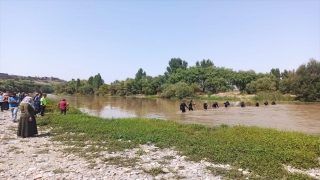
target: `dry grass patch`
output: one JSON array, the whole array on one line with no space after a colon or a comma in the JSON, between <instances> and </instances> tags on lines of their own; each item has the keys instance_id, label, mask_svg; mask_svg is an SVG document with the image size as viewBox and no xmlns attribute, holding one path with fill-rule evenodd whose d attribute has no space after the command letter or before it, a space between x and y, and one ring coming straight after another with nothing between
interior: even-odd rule
<instances>
[{"instance_id":1,"label":"dry grass patch","mask_svg":"<svg viewBox=\"0 0 320 180\"><path fill-rule=\"evenodd\" d=\"M111 157L103 159L103 163L104 162L110 165L122 166L122 167L126 166L124 167L130 167L128 166L132 167L135 166L138 161L138 158L131 158L127 157L115 156L116 157Z\"/></svg>"}]
</instances>

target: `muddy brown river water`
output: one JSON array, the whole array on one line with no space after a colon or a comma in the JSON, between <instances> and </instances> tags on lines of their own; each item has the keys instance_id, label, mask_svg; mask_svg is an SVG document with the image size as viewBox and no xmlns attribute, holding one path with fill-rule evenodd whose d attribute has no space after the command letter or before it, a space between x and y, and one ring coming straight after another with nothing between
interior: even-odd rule
<instances>
[{"instance_id":1,"label":"muddy brown river water","mask_svg":"<svg viewBox=\"0 0 320 180\"><path fill-rule=\"evenodd\" d=\"M209 108L208 110L203 110L202 105L205 101L195 101L196 105L197 105L194 111L188 111L185 113L181 113L179 109L181 101L179 100L161 99L142 99L138 98L83 96L63 96L49 95L48 98L60 99L65 98L69 104L78 108L84 112L93 115L107 118L118 117L138 117L157 118L167 120L171 120L183 123L194 123L212 126L224 124L231 125L240 125L266 127L276 128L280 130L297 131L314 134L320 134L320 103L280 102L275 105L264 106L261 101L259 107L255 107L253 102L245 102L247 106L244 108L239 107L239 102L230 102L231 106L227 108L223 107L223 102L218 102L220 108L216 109ZM211 108L213 101L208 101Z\"/></svg>"}]
</instances>

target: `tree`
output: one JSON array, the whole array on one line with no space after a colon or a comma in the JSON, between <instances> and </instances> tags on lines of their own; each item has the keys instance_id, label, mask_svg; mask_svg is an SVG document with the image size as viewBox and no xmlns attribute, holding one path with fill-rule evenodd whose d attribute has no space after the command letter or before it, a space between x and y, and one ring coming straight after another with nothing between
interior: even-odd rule
<instances>
[{"instance_id":1,"label":"tree","mask_svg":"<svg viewBox=\"0 0 320 180\"><path fill-rule=\"evenodd\" d=\"M308 63L306 65L304 64L299 67L296 72L296 76L295 76L291 79L291 83L296 85L297 86L293 87L293 91L298 97L301 101L315 101L320 99L320 62L315 60L316 59L310 59Z\"/></svg>"},{"instance_id":2,"label":"tree","mask_svg":"<svg viewBox=\"0 0 320 180\"><path fill-rule=\"evenodd\" d=\"M104 83L104 81L101 77L100 73L98 73L98 74L94 76L92 82L92 86L97 89Z\"/></svg>"},{"instance_id":3,"label":"tree","mask_svg":"<svg viewBox=\"0 0 320 180\"><path fill-rule=\"evenodd\" d=\"M273 67L270 72L270 74L274 76L275 81L276 85L276 88L278 91L279 87L281 78L281 74L279 68L274 69Z\"/></svg>"},{"instance_id":4,"label":"tree","mask_svg":"<svg viewBox=\"0 0 320 180\"><path fill-rule=\"evenodd\" d=\"M78 93L78 89L81 85L80 79L78 78L77 77L76 86L76 90Z\"/></svg>"},{"instance_id":5,"label":"tree","mask_svg":"<svg viewBox=\"0 0 320 180\"><path fill-rule=\"evenodd\" d=\"M140 68L136 74L135 76L135 80L138 81L142 79L144 77L146 77L146 72L142 70L144 69Z\"/></svg>"},{"instance_id":6,"label":"tree","mask_svg":"<svg viewBox=\"0 0 320 180\"><path fill-rule=\"evenodd\" d=\"M188 63L186 61L182 60L179 58L173 58L169 61L169 65L166 69L169 76L170 75L176 72L178 68L185 70L187 69Z\"/></svg>"},{"instance_id":7,"label":"tree","mask_svg":"<svg viewBox=\"0 0 320 180\"><path fill-rule=\"evenodd\" d=\"M104 84L100 86L99 89L99 96L100 94L103 95L109 94L109 85L105 84Z\"/></svg>"},{"instance_id":8,"label":"tree","mask_svg":"<svg viewBox=\"0 0 320 180\"><path fill-rule=\"evenodd\" d=\"M196 67L200 67L205 68L210 67L214 67L214 63L209 59L205 60L204 58L203 60L199 62L198 60L196 63Z\"/></svg>"},{"instance_id":9,"label":"tree","mask_svg":"<svg viewBox=\"0 0 320 180\"><path fill-rule=\"evenodd\" d=\"M254 94L258 92L265 91L275 91L277 90L276 85L277 87L276 82L269 77L262 77L264 78L260 78L255 81L252 81L246 85L246 89L249 94Z\"/></svg>"},{"instance_id":10,"label":"tree","mask_svg":"<svg viewBox=\"0 0 320 180\"><path fill-rule=\"evenodd\" d=\"M280 71L279 68L274 69L273 67L270 71L270 74L272 74L278 79L282 78L281 77Z\"/></svg>"},{"instance_id":11,"label":"tree","mask_svg":"<svg viewBox=\"0 0 320 180\"><path fill-rule=\"evenodd\" d=\"M257 76L255 72L256 71L250 70L248 71L240 71L236 72L236 77L235 75L234 83L240 91L244 91L246 87L247 84L254 80L256 80Z\"/></svg>"},{"instance_id":12,"label":"tree","mask_svg":"<svg viewBox=\"0 0 320 180\"><path fill-rule=\"evenodd\" d=\"M90 76L88 80L88 84L91 85L93 84L93 76Z\"/></svg>"}]
</instances>

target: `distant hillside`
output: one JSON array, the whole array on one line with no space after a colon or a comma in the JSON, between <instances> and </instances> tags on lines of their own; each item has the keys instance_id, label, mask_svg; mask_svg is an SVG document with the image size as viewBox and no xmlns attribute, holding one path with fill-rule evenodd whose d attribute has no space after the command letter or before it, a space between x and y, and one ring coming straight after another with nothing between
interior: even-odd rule
<instances>
[{"instance_id":1,"label":"distant hillside","mask_svg":"<svg viewBox=\"0 0 320 180\"><path fill-rule=\"evenodd\" d=\"M6 73L0 73L0 79L7 79L24 80L30 80L39 81L37 82L41 81L45 81L60 82L65 82L67 81L54 77L42 77L34 76L36 77L26 76L14 75L10 75Z\"/></svg>"}]
</instances>

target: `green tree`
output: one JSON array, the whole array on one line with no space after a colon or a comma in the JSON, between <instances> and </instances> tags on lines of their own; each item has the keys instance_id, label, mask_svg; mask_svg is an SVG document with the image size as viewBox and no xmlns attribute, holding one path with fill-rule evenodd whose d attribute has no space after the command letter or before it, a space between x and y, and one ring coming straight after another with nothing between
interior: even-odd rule
<instances>
[{"instance_id":1,"label":"green tree","mask_svg":"<svg viewBox=\"0 0 320 180\"><path fill-rule=\"evenodd\" d=\"M199 62L198 60L196 63L196 67L200 67L205 68L210 67L214 67L214 63L209 59L205 60L204 58L203 60Z\"/></svg>"},{"instance_id":2,"label":"green tree","mask_svg":"<svg viewBox=\"0 0 320 180\"><path fill-rule=\"evenodd\" d=\"M100 73L99 73L93 77L92 84L93 88L94 88L98 89L103 83L104 85L104 81L101 77ZM90 76L89 80L91 78Z\"/></svg>"},{"instance_id":3,"label":"green tree","mask_svg":"<svg viewBox=\"0 0 320 180\"><path fill-rule=\"evenodd\" d=\"M146 77L146 72L142 70L144 69L140 68L136 74L135 76L135 80L138 81L145 77Z\"/></svg>"},{"instance_id":4,"label":"green tree","mask_svg":"<svg viewBox=\"0 0 320 180\"><path fill-rule=\"evenodd\" d=\"M246 85L252 81L256 80L257 76L255 72L256 71L250 70L248 71L240 71L236 72L235 79L234 78L234 83L240 91L244 91L246 87Z\"/></svg>"},{"instance_id":5,"label":"green tree","mask_svg":"<svg viewBox=\"0 0 320 180\"><path fill-rule=\"evenodd\" d=\"M100 94L103 95L109 94L109 85L105 84L104 84L100 86L99 89L99 96Z\"/></svg>"},{"instance_id":6,"label":"green tree","mask_svg":"<svg viewBox=\"0 0 320 180\"><path fill-rule=\"evenodd\" d=\"M81 86L81 82L79 78L77 78L76 85L76 91L78 92L79 87Z\"/></svg>"},{"instance_id":7,"label":"green tree","mask_svg":"<svg viewBox=\"0 0 320 180\"><path fill-rule=\"evenodd\" d=\"M249 94L254 94L258 92L265 91L276 91L277 89L276 85L277 86L276 82L269 77L262 77L264 78L260 78L255 81L252 81L246 85L246 89Z\"/></svg>"},{"instance_id":8,"label":"green tree","mask_svg":"<svg viewBox=\"0 0 320 180\"><path fill-rule=\"evenodd\" d=\"M292 79L292 83L297 85L293 88L293 92L297 95L300 100L305 101L315 101L320 99L320 62L315 60L316 59L310 59L308 63L306 65L304 64L299 67L296 72L296 76Z\"/></svg>"},{"instance_id":9,"label":"green tree","mask_svg":"<svg viewBox=\"0 0 320 180\"><path fill-rule=\"evenodd\" d=\"M88 84L91 85L93 85L93 76L90 76L88 80Z\"/></svg>"},{"instance_id":10,"label":"green tree","mask_svg":"<svg viewBox=\"0 0 320 180\"><path fill-rule=\"evenodd\" d=\"M166 71L168 75L170 75L176 72L178 70L176 69L181 69L186 70L188 65L189 64L185 61L179 58L172 58L169 62L169 66L165 69L168 71Z\"/></svg>"}]
</instances>

